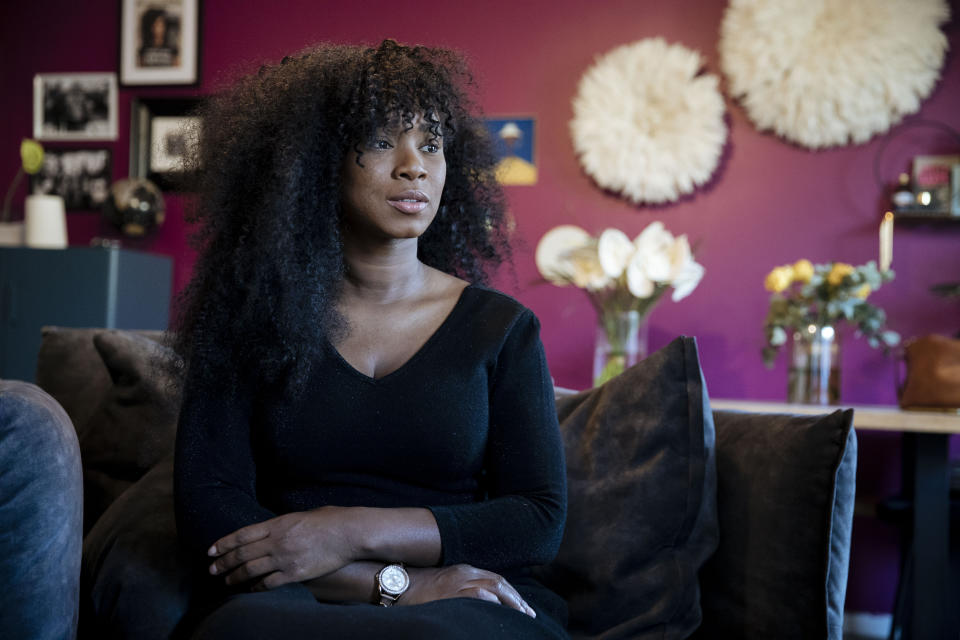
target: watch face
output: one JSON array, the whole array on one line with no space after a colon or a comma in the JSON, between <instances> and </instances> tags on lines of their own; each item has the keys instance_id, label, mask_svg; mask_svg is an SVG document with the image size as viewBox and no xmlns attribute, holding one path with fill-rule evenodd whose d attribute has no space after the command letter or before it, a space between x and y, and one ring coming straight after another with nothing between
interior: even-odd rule
<instances>
[{"instance_id":1,"label":"watch face","mask_svg":"<svg viewBox=\"0 0 960 640\"><path fill-rule=\"evenodd\" d=\"M379 579L382 590L391 595L397 595L401 594L407 589L409 582L409 578L405 570L400 565L391 565L386 567L380 572Z\"/></svg>"}]
</instances>

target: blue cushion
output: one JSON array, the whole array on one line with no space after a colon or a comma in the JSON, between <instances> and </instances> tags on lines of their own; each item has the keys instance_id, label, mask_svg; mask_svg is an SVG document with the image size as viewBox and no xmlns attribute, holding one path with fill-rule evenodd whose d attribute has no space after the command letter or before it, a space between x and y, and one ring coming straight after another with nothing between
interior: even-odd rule
<instances>
[{"instance_id":1,"label":"blue cushion","mask_svg":"<svg viewBox=\"0 0 960 640\"><path fill-rule=\"evenodd\" d=\"M0 631L8 638L59 639L74 637L77 626L82 527L83 486L79 448L76 434L70 419L54 399L34 385L15 381L0 381L0 585Z\"/></svg>"}]
</instances>

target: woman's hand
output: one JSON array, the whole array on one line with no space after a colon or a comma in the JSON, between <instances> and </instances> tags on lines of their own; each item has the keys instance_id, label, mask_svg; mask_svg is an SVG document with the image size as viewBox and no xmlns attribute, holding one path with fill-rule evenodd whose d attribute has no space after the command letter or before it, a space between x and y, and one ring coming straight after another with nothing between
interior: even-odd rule
<instances>
[{"instance_id":1,"label":"woman's hand","mask_svg":"<svg viewBox=\"0 0 960 640\"><path fill-rule=\"evenodd\" d=\"M273 588L292 582L300 582L328 574L345 566L355 559L357 542L348 535L346 507L324 507L311 511L290 513L239 529L215 542L207 554L217 558L209 568L213 575L225 575L226 584L231 585L259 579L251 588L257 590Z\"/></svg>"},{"instance_id":2,"label":"woman's hand","mask_svg":"<svg viewBox=\"0 0 960 640\"><path fill-rule=\"evenodd\" d=\"M467 597L479 599L507 606L535 618L537 614L523 599L510 583L500 575L465 564L461 564L439 568L424 568L406 567L410 578L410 587L397 601L396 605L415 605L442 599Z\"/></svg>"}]
</instances>

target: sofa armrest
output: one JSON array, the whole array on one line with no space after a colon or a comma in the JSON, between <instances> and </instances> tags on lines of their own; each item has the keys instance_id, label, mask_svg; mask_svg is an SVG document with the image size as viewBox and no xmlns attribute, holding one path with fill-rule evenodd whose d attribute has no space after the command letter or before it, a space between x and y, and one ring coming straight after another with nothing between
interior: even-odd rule
<instances>
[{"instance_id":1,"label":"sofa armrest","mask_svg":"<svg viewBox=\"0 0 960 640\"><path fill-rule=\"evenodd\" d=\"M720 545L701 573L703 624L696 637L785 638L841 638L843 610L849 556L855 486L856 448L852 409L819 416L782 415L715 411Z\"/></svg>"},{"instance_id":2,"label":"sofa armrest","mask_svg":"<svg viewBox=\"0 0 960 640\"><path fill-rule=\"evenodd\" d=\"M61 406L49 395L33 384L15 381L0 381L0 537L0 627L7 638L74 638L77 627L81 552L83 487L79 446L73 425Z\"/></svg>"}]
</instances>

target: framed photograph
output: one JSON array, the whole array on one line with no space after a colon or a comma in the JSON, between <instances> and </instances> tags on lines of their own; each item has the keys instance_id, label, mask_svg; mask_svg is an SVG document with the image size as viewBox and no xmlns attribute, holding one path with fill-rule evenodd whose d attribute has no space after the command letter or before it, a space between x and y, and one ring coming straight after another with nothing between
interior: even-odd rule
<instances>
[{"instance_id":1,"label":"framed photograph","mask_svg":"<svg viewBox=\"0 0 960 640\"><path fill-rule=\"evenodd\" d=\"M44 152L43 165L39 172L31 176L31 194L58 195L64 198L66 210L99 210L106 200L112 181L112 151L106 148L88 149L72 149L46 148Z\"/></svg>"},{"instance_id":2,"label":"framed photograph","mask_svg":"<svg viewBox=\"0 0 960 640\"><path fill-rule=\"evenodd\" d=\"M199 83L200 55L200 0L121 0L120 50L119 54L120 84L124 86L194 85Z\"/></svg>"},{"instance_id":3,"label":"framed photograph","mask_svg":"<svg viewBox=\"0 0 960 640\"><path fill-rule=\"evenodd\" d=\"M913 163L913 180L914 190L917 195L919 203L930 210L940 212L950 212L952 199L951 172L953 165L960 163L960 155L924 155L915 157Z\"/></svg>"},{"instance_id":4,"label":"framed photograph","mask_svg":"<svg viewBox=\"0 0 960 640\"><path fill-rule=\"evenodd\" d=\"M114 73L66 73L62 74L37 74L34 78L34 104L33 137L42 140L115 140L117 136L117 79Z\"/></svg>"},{"instance_id":5,"label":"framed photograph","mask_svg":"<svg viewBox=\"0 0 960 640\"><path fill-rule=\"evenodd\" d=\"M951 171L951 186L952 190L951 197L951 206L950 213L956 217L960 217L960 163L952 164Z\"/></svg>"},{"instance_id":6,"label":"framed photograph","mask_svg":"<svg viewBox=\"0 0 960 640\"><path fill-rule=\"evenodd\" d=\"M500 159L497 166L497 177L502 185L533 185L537 183L538 173L535 152L535 118L528 116L516 116L514 117L492 117L485 120L487 128L496 145L498 155Z\"/></svg>"},{"instance_id":7,"label":"framed photograph","mask_svg":"<svg viewBox=\"0 0 960 640\"><path fill-rule=\"evenodd\" d=\"M131 109L131 135L130 176L135 177L146 177L165 190L175 190L190 179L185 167L198 151L200 125L200 117L192 114L202 98L174 98L170 99L134 99Z\"/></svg>"}]
</instances>

